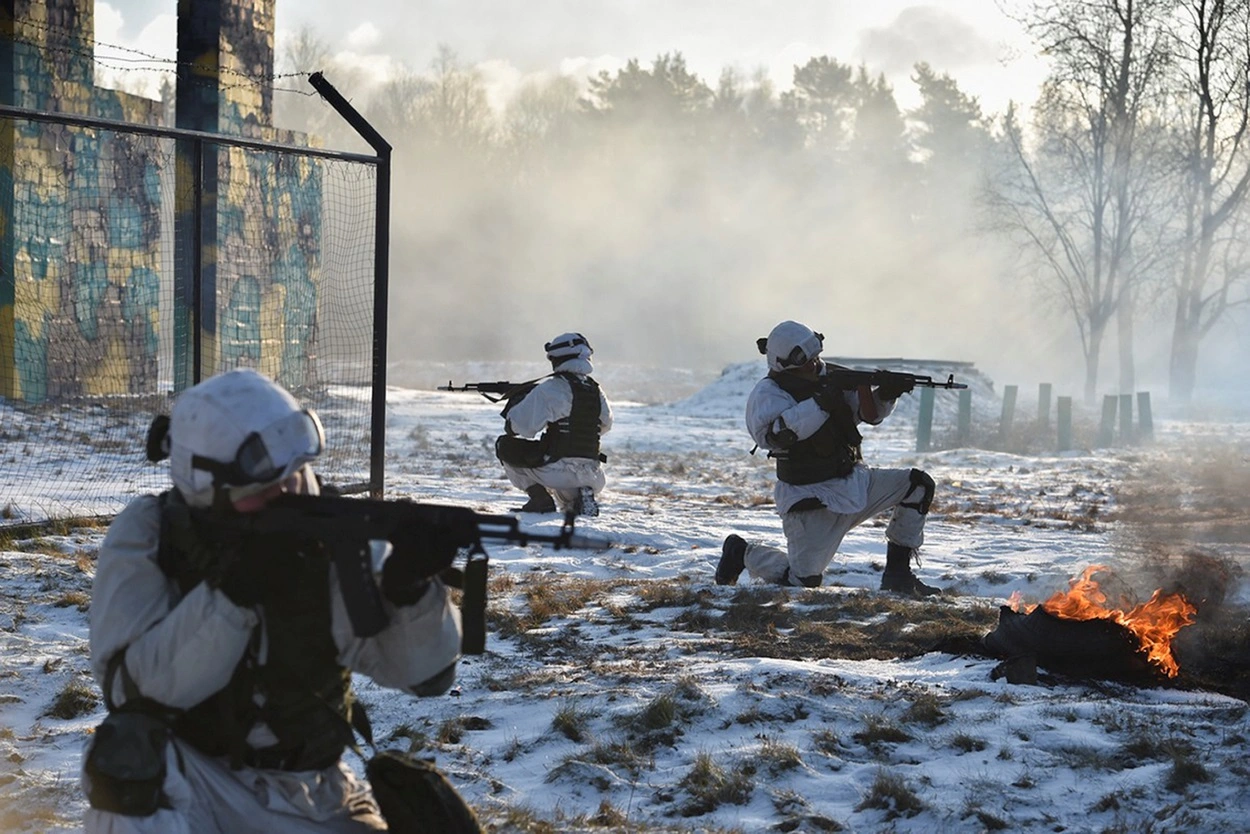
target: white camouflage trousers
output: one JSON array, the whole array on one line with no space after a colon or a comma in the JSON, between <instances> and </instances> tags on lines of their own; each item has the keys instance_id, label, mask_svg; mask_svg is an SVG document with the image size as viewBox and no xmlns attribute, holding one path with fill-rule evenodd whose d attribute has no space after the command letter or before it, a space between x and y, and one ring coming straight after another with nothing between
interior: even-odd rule
<instances>
[{"instance_id":1,"label":"white camouflage trousers","mask_svg":"<svg viewBox=\"0 0 1250 834\"><path fill-rule=\"evenodd\" d=\"M785 550L757 542L748 542L744 560L749 575L773 584L801 585L799 577L820 576L831 562L845 536L850 530L872 517L893 508L893 514L885 532L889 542L917 549L923 544L924 517L914 508L899 506L902 502L916 503L923 497L924 487L911 483L911 469L871 469L867 503L861 511L853 513L835 513L823 508L783 514L782 524L786 542Z\"/></svg>"},{"instance_id":2,"label":"white camouflage trousers","mask_svg":"<svg viewBox=\"0 0 1250 834\"><path fill-rule=\"evenodd\" d=\"M519 489L525 490L536 484L544 486L552 492L559 508L563 512L572 508L581 487L590 487L597 496L606 485L606 478L600 461L587 458L563 458L538 468L522 468L501 462L508 480Z\"/></svg>"},{"instance_id":3,"label":"white camouflage trousers","mask_svg":"<svg viewBox=\"0 0 1250 834\"><path fill-rule=\"evenodd\" d=\"M248 768L233 771L224 760L207 756L182 741L174 740L166 750L165 793L173 807L146 817L134 817L89 809L84 818L84 834L364 834L388 830L368 786L343 762L324 770L299 772L264 771Z\"/></svg>"}]
</instances>

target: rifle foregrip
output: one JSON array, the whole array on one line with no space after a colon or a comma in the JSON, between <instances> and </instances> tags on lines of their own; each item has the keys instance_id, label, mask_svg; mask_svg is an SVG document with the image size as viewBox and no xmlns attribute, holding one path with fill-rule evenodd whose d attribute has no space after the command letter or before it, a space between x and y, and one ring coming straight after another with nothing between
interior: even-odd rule
<instances>
[{"instance_id":1,"label":"rifle foregrip","mask_svg":"<svg viewBox=\"0 0 1250 834\"><path fill-rule=\"evenodd\" d=\"M487 560L483 554L480 558L470 558L464 570L463 579L463 594L461 602L462 626L462 634L461 645L463 654L481 654L485 652L486 632Z\"/></svg>"}]
</instances>

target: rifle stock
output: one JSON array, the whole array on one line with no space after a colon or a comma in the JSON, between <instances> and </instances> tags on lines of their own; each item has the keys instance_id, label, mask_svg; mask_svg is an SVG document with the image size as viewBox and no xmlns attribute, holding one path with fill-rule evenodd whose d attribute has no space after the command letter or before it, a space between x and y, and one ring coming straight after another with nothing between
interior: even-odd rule
<instances>
[{"instance_id":1,"label":"rifle stock","mask_svg":"<svg viewBox=\"0 0 1250 834\"><path fill-rule=\"evenodd\" d=\"M464 593L461 607L464 632L461 646L467 655L484 652L487 557L484 545L489 542L503 542L524 546L534 543L549 544L556 548L603 550L612 546L611 540L574 533L573 515L567 516L557 533L538 533L522 530L515 516L482 514L466 507L395 500L283 494L259 511L238 517L246 532L315 540L325 544L335 567L345 606L355 634L361 638L378 634L389 622L377 578L371 542L391 539L409 529L435 529L468 553L461 586ZM428 578L442 576L456 585L453 556L418 556L418 575Z\"/></svg>"}]
</instances>

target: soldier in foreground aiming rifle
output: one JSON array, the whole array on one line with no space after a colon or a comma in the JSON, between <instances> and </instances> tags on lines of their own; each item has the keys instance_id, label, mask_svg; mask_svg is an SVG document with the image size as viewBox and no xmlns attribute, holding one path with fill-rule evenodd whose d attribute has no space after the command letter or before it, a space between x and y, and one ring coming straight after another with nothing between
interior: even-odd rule
<instances>
[{"instance_id":1,"label":"soldier in foreground aiming rifle","mask_svg":"<svg viewBox=\"0 0 1250 834\"><path fill-rule=\"evenodd\" d=\"M923 541L924 521L934 496L935 480L919 469L873 469L862 463L860 423L876 425L891 414L898 398L918 386L955 389L967 387L949 378L943 383L929 377L889 371L857 371L821 361L824 336L797 322L784 321L756 344L766 357L770 373L751 390L745 411L749 433L777 464L775 501L786 539L785 551L732 534L725 539L715 576L718 585L736 584L744 569L752 576L775 584L817 587L848 530L878 514L893 510L886 532L887 551L880 589L912 596L940 594L940 589L923 583L912 570L911 561Z\"/></svg>"},{"instance_id":2,"label":"soldier in foreground aiming rifle","mask_svg":"<svg viewBox=\"0 0 1250 834\"><path fill-rule=\"evenodd\" d=\"M592 378L591 347L583 334L570 332L557 336L543 346L554 371L550 375L519 384L502 381L440 386L439 391L477 391L492 402L504 401L505 433L496 439L496 453L510 482L527 493L528 499L518 512L552 513L558 510L576 515L597 516L599 512L598 496L607 482L602 466L607 460L600 450L600 437L612 428L612 410L597 382Z\"/></svg>"},{"instance_id":3,"label":"soldier in foreground aiming rifle","mask_svg":"<svg viewBox=\"0 0 1250 834\"><path fill-rule=\"evenodd\" d=\"M323 496L311 465L325 448L321 423L285 390L253 370L236 370L205 381L179 394L170 416L155 419L146 444L150 460L170 459L171 490L133 499L112 522L98 554L90 614L91 666L110 712L90 740L83 763L83 786L91 805L83 821L86 834L158 834L190 831L229 834L392 831L480 832L473 813L437 769L392 751L379 752L366 763L367 784L341 759L357 731L372 744L368 722L351 692L352 673L367 675L378 685L420 696L441 695L452 686L464 636L467 650L482 650L486 541L543 542L572 547L593 544L573 534L571 520L554 536L524 533L512 517L480 515L467 508ZM456 555L467 546L467 630L443 580Z\"/></svg>"}]
</instances>

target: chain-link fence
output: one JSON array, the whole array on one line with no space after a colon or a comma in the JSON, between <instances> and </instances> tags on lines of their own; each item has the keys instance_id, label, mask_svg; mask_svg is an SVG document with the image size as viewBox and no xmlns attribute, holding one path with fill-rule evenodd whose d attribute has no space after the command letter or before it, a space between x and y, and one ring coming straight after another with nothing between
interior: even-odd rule
<instances>
[{"instance_id":1,"label":"chain-link fence","mask_svg":"<svg viewBox=\"0 0 1250 834\"><path fill-rule=\"evenodd\" d=\"M280 382L323 416L328 446L319 469L331 480L361 489L381 486L374 426L380 424L378 341L377 252L386 218L378 196L388 174L373 157L0 106L0 524L111 514L136 494L166 488L167 470L145 459L145 434L155 414L167 413L179 391L201 379L236 367L254 367Z\"/></svg>"}]
</instances>

